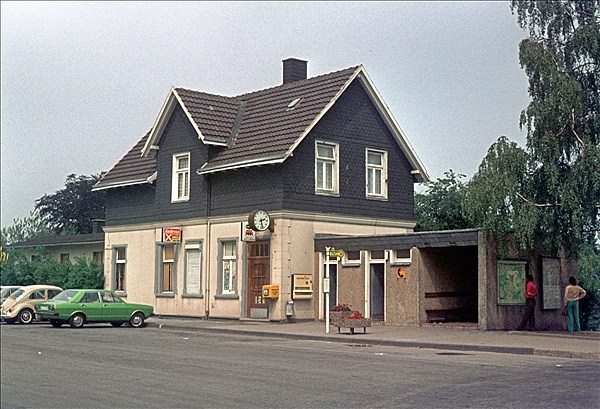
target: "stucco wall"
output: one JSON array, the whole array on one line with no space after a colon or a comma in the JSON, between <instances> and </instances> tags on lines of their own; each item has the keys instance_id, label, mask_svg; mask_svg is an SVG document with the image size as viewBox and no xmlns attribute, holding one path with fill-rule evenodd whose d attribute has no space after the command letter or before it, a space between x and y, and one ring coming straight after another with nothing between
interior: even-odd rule
<instances>
[{"instance_id":1,"label":"stucco wall","mask_svg":"<svg viewBox=\"0 0 600 409\"><path fill-rule=\"evenodd\" d=\"M480 293L480 329L493 330L513 330L518 328L525 305L498 305L497 273L498 262L501 258L498 248L498 243L492 236L480 237L480 243L484 244L480 251L480 262L486 266L480 272L480 289L485 291L485 300ZM535 284L538 290L535 313L536 326L537 330L563 330L567 327L561 313L562 309L544 309L542 300L544 291L543 284L542 254L537 250L532 256L519 249L513 240L509 247L507 255L503 259L527 261L527 272L533 276ZM561 297L571 275L577 277L577 264L575 260L561 257L560 285Z\"/></svg>"},{"instance_id":2,"label":"stucco wall","mask_svg":"<svg viewBox=\"0 0 600 409\"><path fill-rule=\"evenodd\" d=\"M126 280L126 299L131 302L138 302L154 305L156 314L190 316L208 316L214 318L235 318L246 317L247 270L246 259L246 244L241 241L241 224L247 220L247 215L215 217L209 221L205 219L170 221L145 225L106 227L106 252L105 275L107 288L114 288L113 275L113 247L127 246ZM322 303L323 294L319 292L319 283L322 279L322 271L314 263L314 235L320 233L349 234L360 235L406 232L401 223L388 223L372 220L357 220L349 217L333 218L330 222L324 216L275 212L271 215L274 221L274 232L257 233L257 240L270 240L271 254L270 266L271 272L270 283L280 285L280 295L278 299L268 301L268 318L277 321L286 319L286 303L292 299L292 274L312 274L314 289L313 298L308 300L294 300L295 319L315 319L317 309ZM161 240L162 227L182 227L182 241L176 256L176 281L174 295L155 295L157 267L157 245ZM220 297L216 294L219 287L220 271L218 259L219 240L232 239L237 241L237 296ZM184 245L188 241L200 242L202 250L202 297L187 298L183 295L185 270ZM364 272L361 283L355 290L364 297ZM338 272L346 274L340 266Z\"/></svg>"}]
</instances>

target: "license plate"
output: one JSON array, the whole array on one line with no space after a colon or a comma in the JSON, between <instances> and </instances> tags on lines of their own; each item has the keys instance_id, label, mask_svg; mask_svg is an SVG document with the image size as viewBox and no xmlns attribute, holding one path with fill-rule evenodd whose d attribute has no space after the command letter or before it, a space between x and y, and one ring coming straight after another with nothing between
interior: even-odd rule
<instances>
[{"instance_id":1,"label":"license plate","mask_svg":"<svg viewBox=\"0 0 600 409\"><path fill-rule=\"evenodd\" d=\"M46 306L42 306L41 305L40 310L47 310L50 309Z\"/></svg>"}]
</instances>

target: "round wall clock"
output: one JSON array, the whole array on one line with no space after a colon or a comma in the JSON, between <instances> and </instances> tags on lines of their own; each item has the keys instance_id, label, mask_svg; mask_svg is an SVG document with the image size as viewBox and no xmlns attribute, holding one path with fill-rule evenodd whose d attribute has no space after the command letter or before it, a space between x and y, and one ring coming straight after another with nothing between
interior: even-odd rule
<instances>
[{"instance_id":1,"label":"round wall clock","mask_svg":"<svg viewBox=\"0 0 600 409\"><path fill-rule=\"evenodd\" d=\"M270 225L270 217L267 211L260 209L254 211L250 213L248 221L252 229L256 231L264 231L268 229Z\"/></svg>"}]
</instances>

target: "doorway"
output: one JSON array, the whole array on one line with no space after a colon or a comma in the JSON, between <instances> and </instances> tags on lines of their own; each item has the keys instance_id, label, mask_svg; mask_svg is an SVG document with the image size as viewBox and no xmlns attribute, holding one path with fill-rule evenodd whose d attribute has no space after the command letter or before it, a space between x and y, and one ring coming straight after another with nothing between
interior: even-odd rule
<instances>
[{"instance_id":1,"label":"doorway","mask_svg":"<svg viewBox=\"0 0 600 409\"><path fill-rule=\"evenodd\" d=\"M268 319L268 307L267 300L263 299L262 286L270 283L270 242L268 241L258 241L248 243L248 273L247 308L246 315L249 318L262 319Z\"/></svg>"},{"instance_id":2,"label":"doorway","mask_svg":"<svg viewBox=\"0 0 600 409\"><path fill-rule=\"evenodd\" d=\"M370 315L372 320L377 321L384 321L384 299L385 291L384 293L385 264L381 263L370 264Z\"/></svg>"}]
</instances>

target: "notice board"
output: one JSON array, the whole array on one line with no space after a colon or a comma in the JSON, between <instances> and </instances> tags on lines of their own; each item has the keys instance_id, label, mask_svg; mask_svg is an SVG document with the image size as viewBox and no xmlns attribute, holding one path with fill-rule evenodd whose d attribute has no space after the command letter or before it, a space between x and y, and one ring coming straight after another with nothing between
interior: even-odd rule
<instances>
[{"instance_id":1,"label":"notice board","mask_svg":"<svg viewBox=\"0 0 600 409\"><path fill-rule=\"evenodd\" d=\"M526 261L511 261L499 260L497 270L498 296L498 305L520 305L525 304L525 291Z\"/></svg>"},{"instance_id":2,"label":"notice board","mask_svg":"<svg viewBox=\"0 0 600 409\"><path fill-rule=\"evenodd\" d=\"M543 309L560 309L562 306L561 295L560 278L561 274L560 259L554 258L543 258L542 263L543 286L542 290L543 296Z\"/></svg>"}]
</instances>

